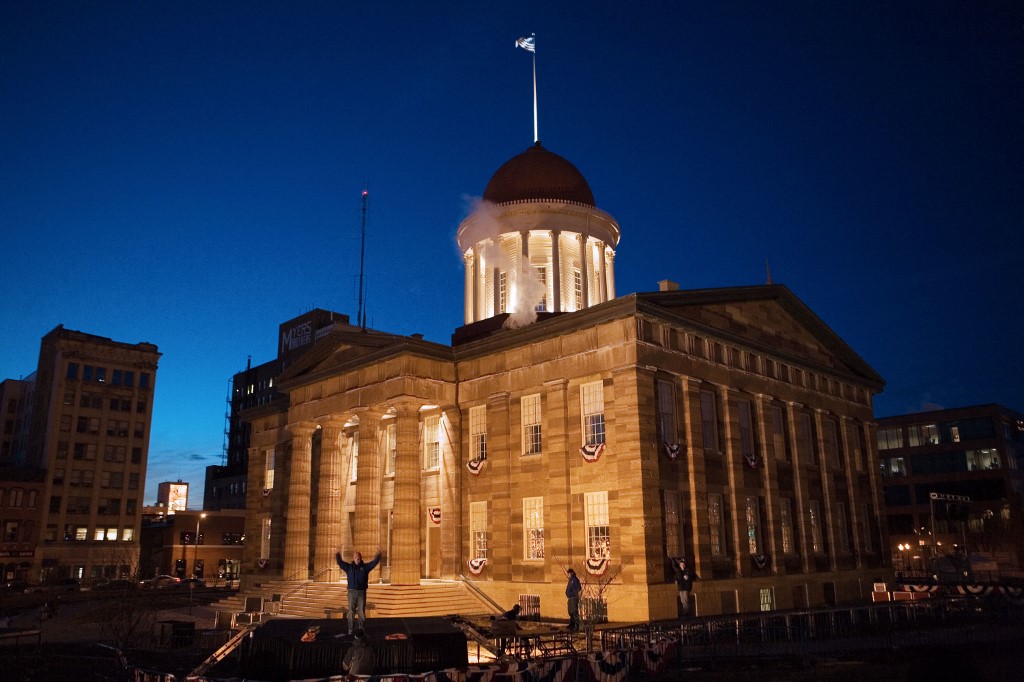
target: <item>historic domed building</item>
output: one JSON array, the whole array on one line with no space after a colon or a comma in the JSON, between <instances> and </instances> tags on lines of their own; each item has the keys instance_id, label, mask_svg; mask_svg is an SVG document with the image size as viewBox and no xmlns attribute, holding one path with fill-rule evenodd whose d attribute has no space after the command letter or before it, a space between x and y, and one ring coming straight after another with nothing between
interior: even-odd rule
<instances>
[{"instance_id":1,"label":"historic domed building","mask_svg":"<svg viewBox=\"0 0 1024 682\"><path fill-rule=\"evenodd\" d=\"M666 280L658 291L615 297L614 258L620 232L616 219L598 208L586 178L568 161L537 144L500 166L487 185L481 207L460 225L457 238L465 259L465 325L454 332L452 346L347 326L337 327L277 377L275 387L288 397L244 412L252 427L243 586L278 578L337 582L333 553L384 551L376 591L418 585L425 579L468 581L499 604L522 602L553 618L565 615L565 568L572 566L615 621L676 617L677 599L666 557L687 556L701 578L695 587L697 615L864 600L886 561L880 519L872 399L883 379L787 289L776 285L682 291Z\"/></svg>"}]
</instances>

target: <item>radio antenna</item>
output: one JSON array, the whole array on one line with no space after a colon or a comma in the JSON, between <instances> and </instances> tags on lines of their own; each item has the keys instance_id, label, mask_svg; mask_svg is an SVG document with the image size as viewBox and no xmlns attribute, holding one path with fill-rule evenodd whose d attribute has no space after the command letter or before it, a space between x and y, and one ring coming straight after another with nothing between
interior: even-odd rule
<instances>
[{"instance_id":1,"label":"radio antenna","mask_svg":"<svg viewBox=\"0 0 1024 682\"><path fill-rule=\"evenodd\" d=\"M368 190L364 188L361 199L361 238L360 259L358 305L357 316L357 325L361 326L364 332L366 329L366 320L364 306L364 270L366 229L368 197Z\"/></svg>"}]
</instances>

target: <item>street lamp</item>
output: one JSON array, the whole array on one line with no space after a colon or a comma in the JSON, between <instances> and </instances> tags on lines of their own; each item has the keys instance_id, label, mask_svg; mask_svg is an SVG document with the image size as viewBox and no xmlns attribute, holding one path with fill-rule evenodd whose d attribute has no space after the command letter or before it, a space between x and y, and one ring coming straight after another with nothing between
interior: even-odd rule
<instances>
[{"instance_id":1,"label":"street lamp","mask_svg":"<svg viewBox=\"0 0 1024 682\"><path fill-rule=\"evenodd\" d=\"M192 574L192 578L196 578L196 569L198 561L198 551L199 543L200 521L206 517L206 513L204 512L197 517L196 525L196 529L194 537L194 543L195 547L193 569Z\"/></svg>"}]
</instances>

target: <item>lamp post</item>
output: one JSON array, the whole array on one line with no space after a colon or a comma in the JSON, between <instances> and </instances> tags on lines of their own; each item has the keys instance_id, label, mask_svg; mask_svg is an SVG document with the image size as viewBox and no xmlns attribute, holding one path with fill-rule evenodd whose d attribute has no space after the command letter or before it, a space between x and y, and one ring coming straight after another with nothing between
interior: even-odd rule
<instances>
[{"instance_id":1,"label":"lamp post","mask_svg":"<svg viewBox=\"0 0 1024 682\"><path fill-rule=\"evenodd\" d=\"M194 539L195 548L192 578L196 578L196 568L198 561L198 553L200 524L201 520L206 517L206 513L204 512L197 517ZM192 614L193 592L195 588L195 580L189 582L189 613L190 617Z\"/></svg>"}]
</instances>

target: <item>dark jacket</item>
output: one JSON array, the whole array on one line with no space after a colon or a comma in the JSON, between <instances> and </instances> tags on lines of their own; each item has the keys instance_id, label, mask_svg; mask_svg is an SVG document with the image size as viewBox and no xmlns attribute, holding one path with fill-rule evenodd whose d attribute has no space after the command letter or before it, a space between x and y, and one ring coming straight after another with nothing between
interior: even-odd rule
<instances>
[{"instance_id":1,"label":"dark jacket","mask_svg":"<svg viewBox=\"0 0 1024 682\"><path fill-rule=\"evenodd\" d=\"M582 588L580 581L575 574L569 574L568 580L565 592L565 596L569 598L579 598Z\"/></svg>"},{"instance_id":2,"label":"dark jacket","mask_svg":"<svg viewBox=\"0 0 1024 682\"><path fill-rule=\"evenodd\" d=\"M336 561L341 569L345 572L348 584L348 589L359 590L366 590L368 586L369 572L379 563L381 556L379 552L370 562L352 563L347 562L342 559L340 553L336 553Z\"/></svg>"},{"instance_id":3,"label":"dark jacket","mask_svg":"<svg viewBox=\"0 0 1024 682\"><path fill-rule=\"evenodd\" d=\"M691 591L693 582L698 577L694 571L687 566L685 569L680 569L677 562L673 562L673 568L675 575L675 581L679 591Z\"/></svg>"}]
</instances>

